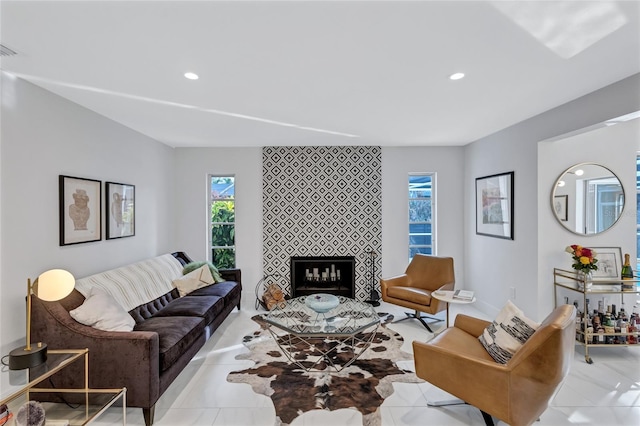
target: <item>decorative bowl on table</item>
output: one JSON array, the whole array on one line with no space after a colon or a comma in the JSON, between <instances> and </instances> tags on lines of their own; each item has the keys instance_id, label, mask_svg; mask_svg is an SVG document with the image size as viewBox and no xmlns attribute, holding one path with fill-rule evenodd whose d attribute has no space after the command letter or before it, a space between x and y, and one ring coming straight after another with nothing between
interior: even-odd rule
<instances>
[{"instance_id":1,"label":"decorative bowl on table","mask_svg":"<svg viewBox=\"0 0 640 426\"><path fill-rule=\"evenodd\" d=\"M305 305L314 311L318 313L325 313L333 309L339 305L339 300L337 296L330 294L319 293L310 295L305 298Z\"/></svg>"}]
</instances>

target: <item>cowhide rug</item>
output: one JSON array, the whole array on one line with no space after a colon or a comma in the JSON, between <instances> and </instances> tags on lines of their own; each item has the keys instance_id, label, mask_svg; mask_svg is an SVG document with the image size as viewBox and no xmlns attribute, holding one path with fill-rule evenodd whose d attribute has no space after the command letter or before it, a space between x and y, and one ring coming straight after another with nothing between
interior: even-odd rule
<instances>
[{"instance_id":1,"label":"cowhide rug","mask_svg":"<svg viewBox=\"0 0 640 426\"><path fill-rule=\"evenodd\" d=\"M261 314L251 318L261 325L261 329L243 339L250 352L236 356L237 360L251 360L256 363L254 367L240 371L230 373L227 378L229 382L250 384L255 392L270 397L275 407L276 415L276 426L289 424L302 413L312 410L327 410L331 411L346 408L353 408L363 413L363 426L379 426L381 422L379 407L385 399L394 392L392 382L402 382L417 383L422 382L413 372L399 368L394 362L404 360L413 360L412 355L400 350L404 340L399 334L387 328L385 324L391 321L393 316L380 313L383 323L377 330L371 346L352 364L338 372L323 363L316 366L317 369L308 372L289 361L282 352L265 326ZM324 339L323 345L336 345L336 353L333 362L348 361L351 349L346 345L339 345L330 339ZM305 348L309 355L313 355L313 348Z\"/></svg>"}]
</instances>

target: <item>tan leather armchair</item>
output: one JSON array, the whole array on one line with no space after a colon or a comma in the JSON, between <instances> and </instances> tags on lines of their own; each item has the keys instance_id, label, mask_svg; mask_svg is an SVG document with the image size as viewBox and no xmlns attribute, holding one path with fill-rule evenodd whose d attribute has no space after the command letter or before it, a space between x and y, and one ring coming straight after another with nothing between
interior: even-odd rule
<instances>
[{"instance_id":1,"label":"tan leather armchair","mask_svg":"<svg viewBox=\"0 0 640 426\"><path fill-rule=\"evenodd\" d=\"M575 323L576 311L574 305L562 305L554 310L542 323L538 329L513 356L505 365L495 362L484 348L478 339L489 322L459 314L456 318L454 327L448 328L428 343L413 341L414 359L417 376L481 410L487 426L493 424L491 415L512 426L529 425L536 421L546 408L568 373L573 358L575 342Z\"/></svg>"},{"instance_id":2,"label":"tan leather armchair","mask_svg":"<svg viewBox=\"0 0 640 426\"><path fill-rule=\"evenodd\" d=\"M418 319L431 333L432 331L425 319L433 319L437 321L443 321L443 319L420 315L421 312L433 315L446 309L446 303L431 297L432 292L439 289L446 290L454 290L455 280L453 257L439 257L420 254L416 254L408 266L404 274L389 278L380 279L382 297L383 301L414 310L414 313L406 313L407 317Z\"/></svg>"}]
</instances>

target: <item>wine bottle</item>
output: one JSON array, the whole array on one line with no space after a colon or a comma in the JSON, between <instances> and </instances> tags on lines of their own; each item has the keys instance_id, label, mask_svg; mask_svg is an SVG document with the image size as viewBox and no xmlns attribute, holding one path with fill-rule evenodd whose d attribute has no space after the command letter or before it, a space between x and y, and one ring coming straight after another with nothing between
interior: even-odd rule
<instances>
[{"instance_id":1,"label":"wine bottle","mask_svg":"<svg viewBox=\"0 0 640 426\"><path fill-rule=\"evenodd\" d=\"M624 264L621 271L621 278L623 279L622 286L622 291L633 291L635 288L635 282L632 282L633 278L634 278L633 271L630 264L630 255L625 253L625 259Z\"/></svg>"}]
</instances>

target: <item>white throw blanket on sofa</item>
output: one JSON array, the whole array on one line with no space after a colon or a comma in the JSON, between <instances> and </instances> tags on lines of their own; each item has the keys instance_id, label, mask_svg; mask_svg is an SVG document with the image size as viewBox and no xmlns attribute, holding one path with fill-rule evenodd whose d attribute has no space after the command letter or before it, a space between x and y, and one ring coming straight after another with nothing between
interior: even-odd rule
<instances>
[{"instance_id":1,"label":"white throw blanket on sofa","mask_svg":"<svg viewBox=\"0 0 640 426\"><path fill-rule=\"evenodd\" d=\"M107 292L127 311L162 296L173 289L173 280L182 276L182 265L172 254L167 254L96 274L77 280L75 288L82 294L87 297L94 286L102 288Z\"/></svg>"}]
</instances>

